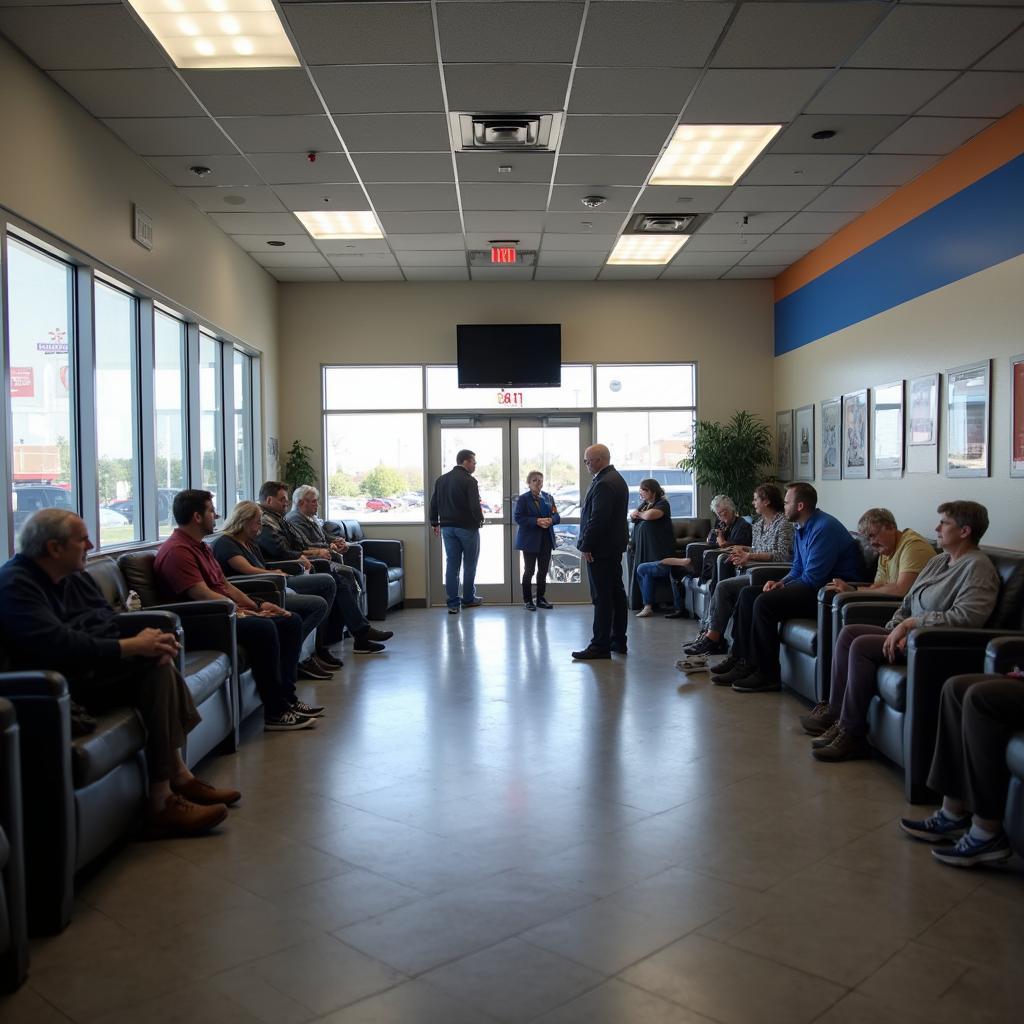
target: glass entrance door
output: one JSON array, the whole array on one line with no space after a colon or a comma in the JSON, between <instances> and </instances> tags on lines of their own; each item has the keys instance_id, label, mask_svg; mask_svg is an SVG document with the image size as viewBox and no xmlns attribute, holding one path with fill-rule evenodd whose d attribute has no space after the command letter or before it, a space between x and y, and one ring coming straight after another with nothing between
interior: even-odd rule
<instances>
[{"instance_id":1,"label":"glass entrance door","mask_svg":"<svg viewBox=\"0 0 1024 1024\"><path fill-rule=\"evenodd\" d=\"M583 474L582 453L590 442L591 424L589 416L552 418L479 416L461 418L438 416L430 420L428 465L430 481L453 467L458 451L468 449L476 453L477 463L475 474L479 486L484 524L481 533L475 591L489 604L520 604L522 600L521 580L523 568L521 553L514 548L516 529L513 517L517 497L528 489L525 477L535 469L545 474L543 489L553 496L562 522L555 526L556 543L548 575L547 595L554 604L590 601L580 556L576 549ZM430 553L430 604L443 606L446 561L443 543L431 534Z\"/></svg>"}]
</instances>

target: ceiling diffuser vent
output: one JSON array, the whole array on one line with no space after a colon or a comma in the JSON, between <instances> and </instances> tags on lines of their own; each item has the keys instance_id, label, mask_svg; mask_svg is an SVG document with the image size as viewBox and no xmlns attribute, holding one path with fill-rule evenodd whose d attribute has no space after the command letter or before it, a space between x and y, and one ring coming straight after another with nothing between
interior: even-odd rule
<instances>
[{"instance_id":1,"label":"ceiling diffuser vent","mask_svg":"<svg viewBox=\"0 0 1024 1024\"><path fill-rule=\"evenodd\" d=\"M557 144L562 121L562 113L558 112L539 114L488 114L454 113L449 114L452 134L456 149L460 151L497 151L501 152L522 151L553 151Z\"/></svg>"},{"instance_id":2,"label":"ceiling diffuser vent","mask_svg":"<svg viewBox=\"0 0 1024 1024\"><path fill-rule=\"evenodd\" d=\"M492 249L483 250L469 250L469 262L471 267L488 267L495 266L492 260ZM517 249L515 263L500 264L496 266L516 266L523 267L536 265L537 250L527 250Z\"/></svg>"},{"instance_id":3,"label":"ceiling diffuser vent","mask_svg":"<svg viewBox=\"0 0 1024 1024\"><path fill-rule=\"evenodd\" d=\"M625 230L626 234L692 234L699 219L699 215L693 214L637 214L629 222Z\"/></svg>"}]
</instances>

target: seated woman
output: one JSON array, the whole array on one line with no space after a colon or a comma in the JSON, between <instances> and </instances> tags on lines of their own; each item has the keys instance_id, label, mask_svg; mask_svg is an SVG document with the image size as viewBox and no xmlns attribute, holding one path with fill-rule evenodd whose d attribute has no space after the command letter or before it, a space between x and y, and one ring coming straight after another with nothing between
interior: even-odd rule
<instances>
[{"instance_id":1,"label":"seated woman","mask_svg":"<svg viewBox=\"0 0 1024 1024\"><path fill-rule=\"evenodd\" d=\"M775 485L768 484L757 487L753 493L753 508L759 519L753 524L751 546L735 545L727 557L732 566L742 568L760 562L789 562L792 557L794 524L787 519L783 511L783 495ZM700 635L693 643L683 647L687 656L705 656L727 652L723 634L733 614L741 591L751 583L748 575L739 575L719 581L712 595Z\"/></svg>"},{"instance_id":2,"label":"seated woman","mask_svg":"<svg viewBox=\"0 0 1024 1024\"><path fill-rule=\"evenodd\" d=\"M522 587L524 606L528 611L536 611L538 607L548 609L553 607L545 597L547 577L551 559L551 554L556 542L553 526L561 521L553 497L542 489L544 478L542 473L536 470L528 473L526 480L529 490L518 497L513 517L518 528L515 547L523 553L524 570L522 578ZM532 580L536 571L536 603L533 599Z\"/></svg>"},{"instance_id":3,"label":"seated woman","mask_svg":"<svg viewBox=\"0 0 1024 1024\"><path fill-rule=\"evenodd\" d=\"M670 571L662 560L673 552L675 543L671 520L671 507L663 489L657 479L647 478L639 483L641 504L628 515L633 525L631 543L633 547L635 580L638 584L644 607L637 613L637 617L650 617L653 613L655 582L658 578L669 577Z\"/></svg>"},{"instance_id":4,"label":"seated woman","mask_svg":"<svg viewBox=\"0 0 1024 1024\"><path fill-rule=\"evenodd\" d=\"M995 607L999 589L999 577L989 558L977 549L989 523L986 507L972 501L961 500L944 503L937 508L940 518L936 530L940 552L923 568L892 619L883 627L864 624L847 625L838 635L833 660L829 709L830 728L811 743L815 759L832 762L867 756L871 751L866 737L868 709L877 690L876 674L879 666L906 662L906 642L913 628L929 626L982 627ZM814 722L823 720L820 713Z\"/></svg>"},{"instance_id":5,"label":"seated woman","mask_svg":"<svg viewBox=\"0 0 1024 1024\"><path fill-rule=\"evenodd\" d=\"M330 609L325 597L312 593L299 593L292 589L293 583L307 577L291 577L280 569L268 569L255 540L261 530L262 510L260 505L252 501L242 501L235 506L211 547L226 576L277 574L287 577L285 599L286 609L298 615L302 621L302 641L315 629L321 628L321 634ZM302 678L325 680L332 678L336 665L314 655L297 664L299 674ZM340 634L333 639L325 635L318 635L317 650L341 640ZM330 582L330 577L320 573Z\"/></svg>"}]
</instances>

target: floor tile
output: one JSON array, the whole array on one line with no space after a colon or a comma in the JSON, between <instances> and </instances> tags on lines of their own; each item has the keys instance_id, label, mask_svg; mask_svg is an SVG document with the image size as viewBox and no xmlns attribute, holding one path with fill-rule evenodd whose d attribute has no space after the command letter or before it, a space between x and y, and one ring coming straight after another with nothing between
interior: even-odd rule
<instances>
[{"instance_id":1,"label":"floor tile","mask_svg":"<svg viewBox=\"0 0 1024 1024\"><path fill-rule=\"evenodd\" d=\"M713 1024L711 1019L617 979L612 979L536 1019L535 1024Z\"/></svg>"},{"instance_id":2,"label":"floor tile","mask_svg":"<svg viewBox=\"0 0 1024 1024\"><path fill-rule=\"evenodd\" d=\"M422 981L414 980L399 985L385 992L320 1018L317 1024L495 1024L496 1019L458 999Z\"/></svg>"}]
</instances>

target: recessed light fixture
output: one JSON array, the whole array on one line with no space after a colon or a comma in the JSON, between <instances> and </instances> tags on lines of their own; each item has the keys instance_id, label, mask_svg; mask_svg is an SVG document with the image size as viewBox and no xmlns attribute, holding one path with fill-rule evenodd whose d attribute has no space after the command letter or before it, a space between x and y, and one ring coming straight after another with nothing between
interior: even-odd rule
<instances>
[{"instance_id":1,"label":"recessed light fixture","mask_svg":"<svg viewBox=\"0 0 1024 1024\"><path fill-rule=\"evenodd\" d=\"M179 69L298 67L299 62L271 0L127 0Z\"/></svg>"},{"instance_id":2,"label":"recessed light fixture","mask_svg":"<svg viewBox=\"0 0 1024 1024\"><path fill-rule=\"evenodd\" d=\"M776 125L682 125L678 126L665 152L657 164L650 180L651 185L731 186L738 180L782 127Z\"/></svg>"},{"instance_id":3,"label":"recessed light fixture","mask_svg":"<svg viewBox=\"0 0 1024 1024\"><path fill-rule=\"evenodd\" d=\"M667 264L689 239L689 235L633 235L627 234L620 237L607 261L609 265L631 265L635 266Z\"/></svg>"},{"instance_id":4,"label":"recessed light fixture","mask_svg":"<svg viewBox=\"0 0 1024 1024\"><path fill-rule=\"evenodd\" d=\"M292 211L312 237L320 239L371 239L384 238L383 233L373 213L369 211L343 211L318 210L314 211Z\"/></svg>"},{"instance_id":5,"label":"recessed light fixture","mask_svg":"<svg viewBox=\"0 0 1024 1024\"><path fill-rule=\"evenodd\" d=\"M818 141L830 140L835 137L837 133L835 130L823 129L812 133L811 138Z\"/></svg>"}]
</instances>

